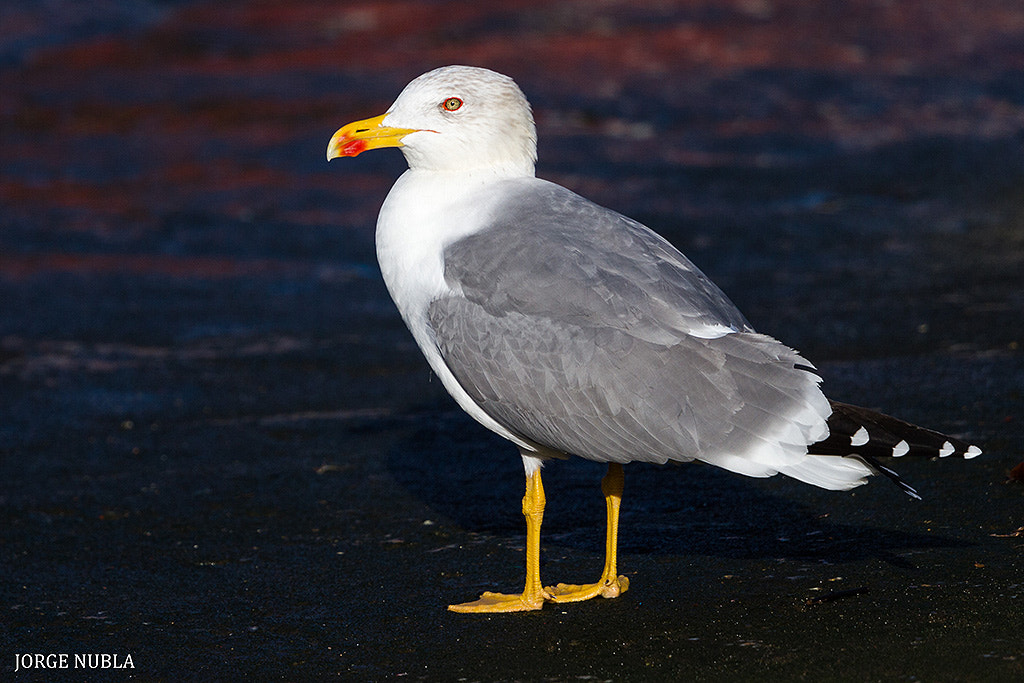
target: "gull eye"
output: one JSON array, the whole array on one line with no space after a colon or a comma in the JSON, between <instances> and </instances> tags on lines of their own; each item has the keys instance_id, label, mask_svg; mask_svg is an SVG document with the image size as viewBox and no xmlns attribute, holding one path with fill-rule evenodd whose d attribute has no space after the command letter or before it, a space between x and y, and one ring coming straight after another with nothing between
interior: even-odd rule
<instances>
[{"instance_id":1,"label":"gull eye","mask_svg":"<svg viewBox=\"0 0 1024 683\"><path fill-rule=\"evenodd\" d=\"M447 111L455 111L459 109L463 106L463 101L456 97L449 97L442 103L442 107Z\"/></svg>"}]
</instances>

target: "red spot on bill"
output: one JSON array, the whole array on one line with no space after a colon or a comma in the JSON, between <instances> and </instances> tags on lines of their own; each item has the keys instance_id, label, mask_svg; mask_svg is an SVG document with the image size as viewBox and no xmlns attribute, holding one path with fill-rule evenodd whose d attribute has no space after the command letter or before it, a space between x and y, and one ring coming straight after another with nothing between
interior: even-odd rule
<instances>
[{"instance_id":1,"label":"red spot on bill","mask_svg":"<svg viewBox=\"0 0 1024 683\"><path fill-rule=\"evenodd\" d=\"M367 149L367 143L362 140L351 140L342 144L339 149L340 153L344 156L356 156Z\"/></svg>"}]
</instances>

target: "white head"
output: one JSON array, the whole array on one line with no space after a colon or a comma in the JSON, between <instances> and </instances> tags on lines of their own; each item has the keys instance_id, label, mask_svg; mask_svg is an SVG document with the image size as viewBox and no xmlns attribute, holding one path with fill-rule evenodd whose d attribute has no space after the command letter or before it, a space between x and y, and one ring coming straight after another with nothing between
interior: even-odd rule
<instances>
[{"instance_id":1,"label":"white head","mask_svg":"<svg viewBox=\"0 0 1024 683\"><path fill-rule=\"evenodd\" d=\"M340 156L354 156L368 149L390 146L400 146L411 169L446 171L495 169L505 175L533 175L536 158L536 132L529 104L521 91L511 78L483 68L463 66L448 66L431 71L411 81L384 115L346 125L335 133L328 148L328 159Z\"/></svg>"}]
</instances>

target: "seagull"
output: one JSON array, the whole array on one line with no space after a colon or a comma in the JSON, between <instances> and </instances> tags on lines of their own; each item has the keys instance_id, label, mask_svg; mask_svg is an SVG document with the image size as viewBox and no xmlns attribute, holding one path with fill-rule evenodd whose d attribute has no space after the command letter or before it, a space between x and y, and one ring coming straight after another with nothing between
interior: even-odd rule
<instances>
[{"instance_id":1,"label":"seagull","mask_svg":"<svg viewBox=\"0 0 1024 683\"><path fill-rule=\"evenodd\" d=\"M409 166L384 199L376 227L376 253L388 291L431 368L460 407L485 427L517 445L525 469L526 579L522 594L485 593L477 600L448 606L455 612L484 613L536 610L545 605L621 595L630 583L617 569L618 522L626 462L703 462L754 478L782 474L825 489L844 490L864 484L870 475L883 474L916 499L917 492L877 458L910 456L973 458L982 452L977 446L870 410L827 399L815 367L787 345L756 331L720 289L668 241L640 223L536 176L537 140L530 104L512 78L484 68L448 65L411 80L385 114L345 125L331 137L327 160L385 147L400 147ZM600 485L607 507L606 556L602 575L595 583L544 586L540 577L540 533L545 503L541 469L545 460L575 456L609 464Z\"/></svg>"}]
</instances>

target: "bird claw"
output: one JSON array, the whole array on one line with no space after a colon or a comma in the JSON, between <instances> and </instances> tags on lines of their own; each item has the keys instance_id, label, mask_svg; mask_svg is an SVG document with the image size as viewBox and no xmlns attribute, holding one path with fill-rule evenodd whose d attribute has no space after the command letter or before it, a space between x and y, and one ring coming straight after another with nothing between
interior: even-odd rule
<instances>
[{"instance_id":1,"label":"bird claw","mask_svg":"<svg viewBox=\"0 0 1024 683\"><path fill-rule=\"evenodd\" d=\"M627 577L621 575L613 578L606 578L597 583L581 585L560 583L552 587L545 587L551 596L550 600L555 603L576 602L591 599L597 597L614 598L629 589L629 581Z\"/></svg>"},{"instance_id":2,"label":"bird claw","mask_svg":"<svg viewBox=\"0 0 1024 683\"><path fill-rule=\"evenodd\" d=\"M552 599L551 595L543 591L526 592L519 594L506 594L491 592L484 592L478 600L459 604L449 605L448 609L453 612L466 613L501 613L540 610L544 603Z\"/></svg>"}]
</instances>

